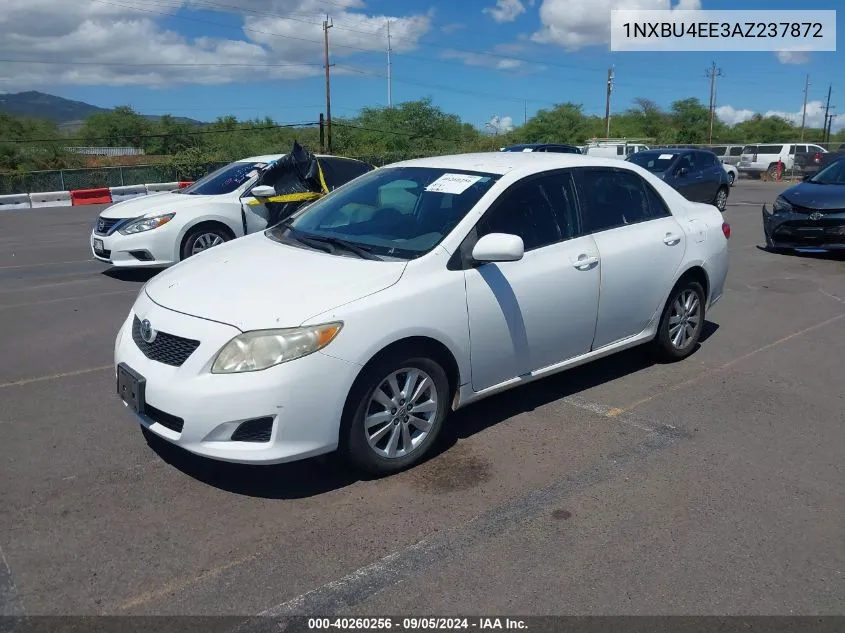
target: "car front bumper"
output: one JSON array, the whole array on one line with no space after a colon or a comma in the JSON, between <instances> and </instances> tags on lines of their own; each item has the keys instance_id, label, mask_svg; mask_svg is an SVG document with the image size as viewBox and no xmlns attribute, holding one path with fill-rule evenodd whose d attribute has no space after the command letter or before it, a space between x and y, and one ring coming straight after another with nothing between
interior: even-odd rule
<instances>
[{"instance_id":1,"label":"car front bumper","mask_svg":"<svg viewBox=\"0 0 845 633\"><path fill-rule=\"evenodd\" d=\"M168 310L154 303L142 292L119 332L115 344L115 377L121 364L144 378L144 407L137 417L142 425L158 436L192 453L213 459L237 463L272 464L296 460L333 451L337 448L341 418L347 395L361 367L320 352L261 371L232 374L212 374L210 369L219 350L240 331L233 327ZM148 358L133 336L133 323L136 317L140 320L149 320L159 337L164 333L199 341L199 345L179 367ZM258 441L232 440L232 436L243 422L261 420L269 430L269 437Z\"/></svg>"},{"instance_id":2,"label":"car front bumper","mask_svg":"<svg viewBox=\"0 0 845 633\"><path fill-rule=\"evenodd\" d=\"M98 234L93 230L90 236L89 246L95 259L116 267L165 267L170 266L178 262L178 227L169 223L147 232L130 235L124 235L116 231L107 235Z\"/></svg>"},{"instance_id":3,"label":"car front bumper","mask_svg":"<svg viewBox=\"0 0 845 633\"><path fill-rule=\"evenodd\" d=\"M763 226L767 247L773 249L789 249L801 252L824 252L845 250L845 213L835 213L823 214L816 219L809 219L814 216L803 213L772 213L764 203L762 209Z\"/></svg>"}]
</instances>

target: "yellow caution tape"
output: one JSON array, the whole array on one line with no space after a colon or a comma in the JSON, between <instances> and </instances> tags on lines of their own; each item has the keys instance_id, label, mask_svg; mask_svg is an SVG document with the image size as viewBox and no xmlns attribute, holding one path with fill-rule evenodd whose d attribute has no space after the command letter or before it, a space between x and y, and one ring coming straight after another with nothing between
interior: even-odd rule
<instances>
[{"instance_id":1,"label":"yellow caution tape","mask_svg":"<svg viewBox=\"0 0 845 633\"><path fill-rule=\"evenodd\" d=\"M281 195L268 198L251 200L247 204L251 206L255 206L269 202L278 202L282 203L295 202L299 202L316 199L321 197L329 192L319 160L317 160L320 184L323 190L322 192L305 192Z\"/></svg>"}]
</instances>

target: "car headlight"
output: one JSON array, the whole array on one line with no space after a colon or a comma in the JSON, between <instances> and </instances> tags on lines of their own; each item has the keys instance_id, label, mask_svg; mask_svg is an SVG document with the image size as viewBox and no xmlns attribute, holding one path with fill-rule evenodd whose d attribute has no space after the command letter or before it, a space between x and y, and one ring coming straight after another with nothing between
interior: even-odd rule
<instances>
[{"instance_id":1,"label":"car headlight","mask_svg":"<svg viewBox=\"0 0 845 633\"><path fill-rule=\"evenodd\" d=\"M781 196L778 196L774 203L772 208L774 213L789 213L793 211L793 206L786 199Z\"/></svg>"},{"instance_id":2,"label":"car headlight","mask_svg":"<svg viewBox=\"0 0 845 633\"><path fill-rule=\"evenodd\" d=\"M212 373L219 374L258 371L311 354L327 346L337 336L343 325L342 321L324 324L294 328L249 331L237 336L227 343L219 352L212 366Z\"/></svg>"},{"instance_id":3,"label":"car headlight","mask_svg":"<svg viewBox=\"0 0 845 633\"><path fill-rule=\"evenodd\" d=\"M127 235L148 231L159 227L170 221L175 215L175 213L169 213L147 218L142 218L131 222L119 230L120 234Z\"/></svg>"}]
</instances>

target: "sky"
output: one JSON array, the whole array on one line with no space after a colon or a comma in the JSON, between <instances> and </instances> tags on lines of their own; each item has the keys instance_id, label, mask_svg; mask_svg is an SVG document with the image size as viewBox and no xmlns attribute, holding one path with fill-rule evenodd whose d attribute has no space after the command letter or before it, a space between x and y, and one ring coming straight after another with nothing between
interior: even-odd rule
<instances>
[{"instance_id":1,"label":"sky","mask_svg":"<svg viewBox=\"0 0 845 633\"><path fill-rule=\"evenodd\" d=\"M636 97L647 97L665 108L675 100L694 96L708 104L710 83L705 72L713 62L721 72L716 83L717 115L727 123L736 123L759 113L779 114L800 122L806 78L809 74L807 124L821 127L828 86L833 88L831 103L845 110L845 82L836 83L843 60L842 52L679 52L673 53L611 52L608 42L611 8L796 9L794 0L362 0L4 0L0 18L0 92L37 90L106 107L127 104L146 114L172 114L207 121L232 113L240 118L270 117L284 123L314 122L325 109L322 20L330 18L332 115L352 116L361 108L388 104L387 62L388 22L390 26L393 103L430 97L436 105L481 128L505 130L542 109L564 102L580 103L588 114L604 115L607 69L614 66L613 111L628 109ZM836 9L841 0L807 0L800 9ZM835 120L834 130L845 126L845 116Z\"/></svg>"}]
</instances>

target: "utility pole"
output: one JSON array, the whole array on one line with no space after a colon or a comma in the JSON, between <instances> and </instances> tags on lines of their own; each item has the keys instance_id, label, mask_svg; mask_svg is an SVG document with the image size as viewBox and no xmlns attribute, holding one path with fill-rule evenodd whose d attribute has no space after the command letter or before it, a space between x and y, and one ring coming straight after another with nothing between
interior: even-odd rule
<instances>
[{"instance_id":1,"label":"utility pole","mask_svg":"<svg viewBox=\"0 0 845 633\"><path fill-rule=\"evenodd\" d=\"M806 75L804 94L802 115L801 134L800 140L804 142L805 134L806 111L808 96L808 91L810 84L809 78L809 74Z\"/></svg>"},{"instance_id":2,"label":"utility pole","mask_svg":"<svg viewBox=\"0 0 845 633\"><path fill-rule=\"evenodd\" d=\"M827 133L826 135L827 141L829 144L831 135L832 129L832 125L833 119L837 117L838 115L831 113L829 116L827 126Z\"/></svg>"},{"instance_id":3,"label":"utility pole","mask_svg":"<svg viewBox=\"0 0 845 633\"><path fill-rule=\"evenodd\" d=\"M524 125L527 124L527 100L524 100Z\"/></svg>"},{"instance_id":4,"label":"utility pole","mask_svg":"<svg viewBox=\"0 0 845 633\"><path fill-rule=\"evenodd\" d=\"M824 124L822 143L827 142L827 127L830 108L830 102L832 90L832 85L829 85L829 89L826 102L824 120Z\"/></svg>"},{"instance_id":5,"label":"utility pole","mask_svg":"<svg viewBox=\"0 0 845 633\"><path fill-rule=\"evenodd\" d=\"M328 14L323 22L324 38L325 81L326 89L326 136L327 152L330 156L332 153L332 127L331 108L330 85L330 67L328 29L333 26L329 20Z\"/></svg>"},{"instance_id":6,"label":"utility pole","mask_svg":"<svg viewBox=\"0 0 845 633\"><path fill-rule=\"evenodd\" d=\"M387 20L387 70L388 108L392 108L392 71L391 52L392 50L391 45L390 22L389 17Z\"/></svg>"},{"instance_id":7,"label":"utility pole","mask_svg":"<svg viewBox=\"0 0 845 633\"><path fill-rule=\"evenodd\" d=\"M717 77L721 76L722 72L721 69L717 69L715 62L712 62L711 68L706 71L706 75L710 80L710 103L709 108L710 112L709 121L709 134L708 143L712 145L713 128L715 113L715 81Z\"/></svg>"},{"instance_id":8,"label":"utility pole","mask_svg":"<svg viewBox=\"0 0 845 633\"><path fill-rule=\"evenodd\" d=\"M614 66L608 69L606 93L606 102L605 125L605 135L608 140L610 136L610 116L611 94L613 89L614 71Z\"/></svg>"}]
</instances>

